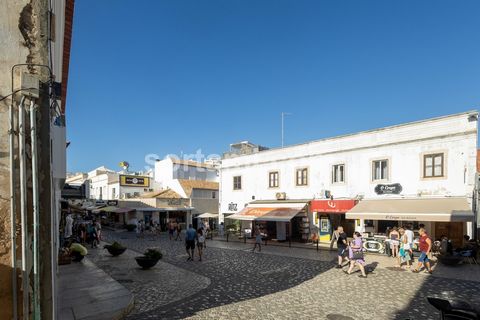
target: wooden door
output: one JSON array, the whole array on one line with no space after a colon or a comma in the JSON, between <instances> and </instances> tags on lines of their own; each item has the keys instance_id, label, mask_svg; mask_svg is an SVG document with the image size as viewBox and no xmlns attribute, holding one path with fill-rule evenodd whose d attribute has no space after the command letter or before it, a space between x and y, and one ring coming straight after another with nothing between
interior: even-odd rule
<instances>
[{"instance_id":1,"label":"wooden door","mask_svg":"<svg viewBox=\"0 0 480 320\"><path fill-rule=\"evenodd\" d=\"M448 237L452 242L454 248L462 246L463 240L463 222L436 222L435 225L435 238L438 239L444 235Z\"/></svg>"}]
</instances>

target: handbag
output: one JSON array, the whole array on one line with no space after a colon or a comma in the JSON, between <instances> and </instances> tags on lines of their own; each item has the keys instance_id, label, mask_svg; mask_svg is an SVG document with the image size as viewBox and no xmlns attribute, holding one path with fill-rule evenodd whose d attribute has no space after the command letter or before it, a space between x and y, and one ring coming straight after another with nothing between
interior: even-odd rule
<instances>
[{"instance_id":1,"label":"handbag","mask_svg":"<svg viewBox=\"0 0 480 320\"><path fill-rule=\"evenodd\" d=\"M364 255L362 251L361 250L353 252L353 259L356 260L362 260L364 259Z\"/></svg>"}]
</instances>

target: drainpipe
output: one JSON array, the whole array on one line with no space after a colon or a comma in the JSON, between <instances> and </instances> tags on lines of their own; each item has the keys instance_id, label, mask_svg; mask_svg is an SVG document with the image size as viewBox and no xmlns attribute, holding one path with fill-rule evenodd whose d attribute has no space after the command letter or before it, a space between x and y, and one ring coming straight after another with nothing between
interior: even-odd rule
<instances>
[{"instance_id":1,"label":"drainpipe","mask_svg":"<svg viewBox=\"0 0 480 320\"><path fill-rule=\"evenodd\" d=\"M40 308L40 283L39 266L40 260L39 253L39 189L38 185L37 146L37 129L36 108L32 99L30 106L31 148L32 174L33 222L33 259L34 281L34 319L37 320L41 319Z\"/></svg>"},{"instance_id":2,"label":"drainpipe","mask_svg":"<svg viewBox=\"0 0 480 320\"><path fill-rule=\"evenodd\" d=\"M20 172L20 201L21 217L22 263L22 279L23 301L23 320L29 320L29 281L27 271L27 254L28 238L27 231L28 233L27 222L27 192L26 169L25 131L25 110L22 102L19 107L19 150Z\"/></svg>"},{"instance_id":3,"label":"drainpipe","mask_svg":"<svg viewBox=\"0 0 480 320\"><path fill-rule=\"evenodd\" d=\"M17 258L16 253L17 247L16 243L17 239L16 234L16 206L15 183L15 166L14 143L15 135L14 110L14 100L12 97L12 102L9 109L9 149L10 171L10 190L11 194L10 199L10 209L11 231L11 238L12 250L11 254L12 262L12 293L13 297L12 306L12 310L13 320L18 320L17 301L17 276L16 272L17 266L16 260ZM26 97L22 97L20 104L22 107Z\"/></svg>"}]
</instances>

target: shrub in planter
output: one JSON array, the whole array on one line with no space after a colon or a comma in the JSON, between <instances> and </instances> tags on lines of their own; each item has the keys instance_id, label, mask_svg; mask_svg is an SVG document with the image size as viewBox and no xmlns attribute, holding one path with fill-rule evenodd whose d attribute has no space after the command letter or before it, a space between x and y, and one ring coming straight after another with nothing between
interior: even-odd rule
<instances>
[{"instance_id":1,"label":"shrub in planter","mask_svg":"<svg viewBox=\"0 0 480 320\"><path fill-rule=\"evenodd\" d=\"M138 227L134 224L127 224L126 227L127 231L133 231Z\"/></svg>"},{"instance_id":2,"label":"shrub in planter","mask_svg":"<svg viewBox=\"0 0 480 320\"><path fill-rule=\"evenodd\" d=\"M125 252L126 251L126 247L117 242L115 242L111 245L106 245L105 244L104 249L107 249L109 253L113 256L118 256Z\"/></svg>"},{"instance_id":3,"label":"shrub in planter","mask_svg":"<svg viewBox=\"0 0 480 320\"><path fill-rule=\"evenodd\" d=\"M161 252L155 249L147 249L144 254L143 256L136 257L135 259L138 265L144 269L148 269L156 265L157 263L162 257L163 256Z\"/></svg>"}]
</instances>

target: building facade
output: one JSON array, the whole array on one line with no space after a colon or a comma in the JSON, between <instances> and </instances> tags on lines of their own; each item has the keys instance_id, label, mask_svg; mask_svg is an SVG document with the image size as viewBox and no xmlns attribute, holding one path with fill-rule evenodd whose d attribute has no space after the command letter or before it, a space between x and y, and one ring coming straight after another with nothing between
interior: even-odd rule
<instances>
[{"instance_id":1,"label":"building facade","mask_svg":"<svg viewBox=\"0 0 480 320\"><path fill-rule=\"evenodd\" d=\"M306 218L311 230L326 229L327 225L320 225L321 205L311 200L332 201L348 200L356 202L343 210L343 214L347 213L355 204L376 199L428 199L461 197L471 207L475 184L477 144L477 112L473 111L458 114L310 142L292 146L237 155L231 152L227 153L222 161L220 173L220 202L221 222L225 216L239 213L246 207L260 201L272 201L277 205L286 201L307 200L309 214ZM349 230L367 231L371 230L378 232L395 223L382 220L364 219L361 214L352 219L346 214L339 220L328 219L329 234L334 224L349 224ZM466 218L458 227L455 236L472 233L473 227L472 220ZM424 221L431 233L449 232L440 222ZM326 210L325 217L335 213Z\"/></svg>"},{"instance_id":2,"label":"building facade","mask_svg":"<svg viewBox=\"0 0 480 320\"><path fill-rule=\"evenodd\" d=\"M194 208L187 213L186 224L194 223L194 216L205 213L218 214L219 202L219 175L217 163L215 161L205 162L198 162L190 160L181 160L173 158L165 158L167 159L157 161L155 165L155 180L163 189L170 189L176 192L183 198L188 199L189 207Z\"/></svg>"},{"instance_id":3,"label":"building facade","mask_svg":"<svg viewBox=\"0 0 480 320\"><path fill-rule=\"evenodd\" d=\"M3 3L0 13L0 45L2 49L2 58L0 62L0 97L0 127L4 128L0 134L0 194L4 195L0 209L0 245L3 249L0 256L0 307L2 318L8 319L27 318L38 315L46 319L56 319L56 293L58 238L58 227L61 209L60 198L66 176L66 100L74 4L73 0L14 0ZM30 143L31 136L36 143Z\"/></svg>"}]
</instances>

